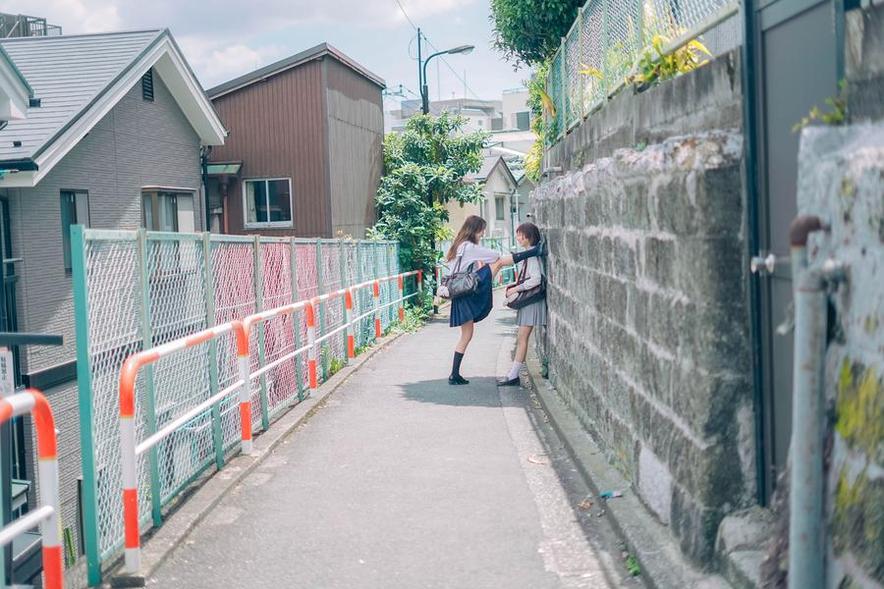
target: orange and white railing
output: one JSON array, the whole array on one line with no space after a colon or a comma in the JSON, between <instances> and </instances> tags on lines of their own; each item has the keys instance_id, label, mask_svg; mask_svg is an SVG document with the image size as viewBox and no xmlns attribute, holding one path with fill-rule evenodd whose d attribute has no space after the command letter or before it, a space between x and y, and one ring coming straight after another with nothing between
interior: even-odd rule
<instances>
[{"instance_id":1,"label":"orange and white railing","mask_svg":"<svg viewBox=\"0 0 884 589\"><path fill-rule=\"evenodd\" d=\"M125 565L127 573L136 573L140 567L140 530L137 469L138 457L147 452L184 425L233 393L239 392L241 423L241 436L243 451L250 451L252 438L251 423L251 403L246 380L242 378L242 362L245 357L245 373L248 374L248 338L241 321L235 321L195 333L191 335L130 356L123 365L120 378L119 402L123 498ZM231 332L235 334L238 359L240 363L240 379L182 414L139 443L136 439L136 380L141 369L175 353L207 343Z\"/></svg>"},{"instance_id":2,"label":"orange and white railing","mask_svg":"<svg viewBox=\"0 0 884 589\"><path fill-rule=\"evenodd\" d=\"M50 405L42 393L34 389L28 389L23 392L0 399L0 424L18 416L30 413L33 417L36 431L37 443L40 507L26 514L0 530L0 549L9 544L19 535L39 525L42 538L43 584L44 589L61 589L63 585L63 571L58 474L57 442L54 418Z\"/></svg>"},{"instance_id":3,"label":"orange and white railing","mask_svg":"<svg viewBox=\"0 0 884 589\"><path fill-rule=\"evenodd\" d=\"M342 332L346 334L346 356L353 359L356 355L354 327L367 318L374 315L376 339L382 336L381 311L397 304L400 321L405 319L404 301L420 294L424 285L422 271L412 271L362 283L304 300L247 316L241 320L217 326L130 356L123 365L120 378L120 429L121 437L124 528L125 568L127 574L137 574L140 568L140 529L137 466L139 458L177 430L230 395L238 392L240 412L241 448L244 455L253 452L251 383L284 363L294 360L300 355L307 354L308 385L311 390L318 388L318 348L325 341ZM136 439L135 420L136 380L141 369L171 355L208 342L231 332L235 335L237 352L238 380L171 421L139 443ZM303 310L307 336L307 344L252 370L250 334L255 327L282 316L291 315ZM343 299L344 315L342 324L317 336L317 316L320 305ZM383 305L380 301L380 285L396 280L399 297ZM363 312L354 305L354 294L369 287L373 294L371 308ZM405 279L416 277L417 287L415 292L405 296Z\"/></svg>"}]
</instances>

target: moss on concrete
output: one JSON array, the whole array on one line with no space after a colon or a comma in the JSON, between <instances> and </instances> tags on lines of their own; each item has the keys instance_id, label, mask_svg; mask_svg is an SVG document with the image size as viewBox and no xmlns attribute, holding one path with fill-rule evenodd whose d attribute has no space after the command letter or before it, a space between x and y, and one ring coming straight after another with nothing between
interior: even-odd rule
<instances>
[{"instance_id":1,"label":"moss on concrete","mask_svg":"<svg viewBox=\"0 0 884 589\"><path fill-rule=\"evenodd\" d=\"M879 463L884 462L884 381L877 376L874 368L868 368L858 363L851 363L845 358L840 371L838 385L836 429L852 449L867 453L869 458Z\"/></svg>"},{"instance_id":2,"label":"moss on concrete","mask_svg":"<svg viewBox=\"0 0 884 589\"><path fill-rule=\"evenodd\" d=\"M851 484L845 470L842 470L835 493L833 527L833 541L836 554L850 551L871 577L880 582L884 582L884 481L868 479L865 471Z\"/></svg>"}]
</instances>

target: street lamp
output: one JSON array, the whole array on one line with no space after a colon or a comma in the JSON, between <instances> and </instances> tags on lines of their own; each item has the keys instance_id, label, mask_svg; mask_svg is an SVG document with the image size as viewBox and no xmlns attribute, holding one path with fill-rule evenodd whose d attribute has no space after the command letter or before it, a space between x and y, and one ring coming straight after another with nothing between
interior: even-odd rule
<instances>
[{"instance_id":1,"label":"street lamp","mask_svg":"<svg viewBox=\"0 0 884 589\"><path fill-rule=\"evenodd\" d=\"M427 64L435 57L447 54L469 54L476 48L472 45L462 45L443 51L432 54L425 60L421 61L421 32L418 28L418 50L419 74L419 82L421 90L422 110L422 114L429 114L429 98L427 80Z\"/></svg>"}]
</instances>

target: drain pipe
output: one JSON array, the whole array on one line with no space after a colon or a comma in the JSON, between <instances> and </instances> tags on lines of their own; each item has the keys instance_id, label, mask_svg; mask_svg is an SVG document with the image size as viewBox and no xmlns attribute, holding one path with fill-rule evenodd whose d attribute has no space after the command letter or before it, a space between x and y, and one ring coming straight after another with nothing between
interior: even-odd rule
<instances>
[{"instance_id":1,"label":"drain pipe","mask_svg":"<svg viewBox=\"0 0 884 589\"><path fill-rule=\"evenodd\" d=\"M843 280L843 268L831 260L819 267L809 267L806 241L810 233L826 229L819 217L801 214L790 226L790 236L795 318L794 341L792 436L791 444L792 464L790 487L789 561L788 582L789 589L822 589L825 584L824 567L823 526L824 369L827 325L827 302L826 283Z\"/></svg>"}]
</instances>

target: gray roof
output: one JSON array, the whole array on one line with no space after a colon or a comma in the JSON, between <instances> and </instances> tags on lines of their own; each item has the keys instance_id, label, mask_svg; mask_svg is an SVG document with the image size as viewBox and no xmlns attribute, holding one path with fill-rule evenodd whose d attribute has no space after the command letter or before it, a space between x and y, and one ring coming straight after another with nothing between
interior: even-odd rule
<instances>
[{"instance_id":1,"label":"gray roof","mask_svg":"<svg viewBox=\"0 0 884 589\"><path fill-rule=\"evenodd\" d=\"M0 161L19 160L32 160L40 153L107 90L145 52L168 32L160 30L84 35L16 38L3 39L0 44L27 80L34 92L34 97L41 100L40 107L28 108L27 119L10 121L0 132ZM21 147L14 147L13 141L21 141Z\"/></svg>"},{"instance_id":2,"label":"gray roof","mask_svg":"<svg viewBox=\"0 0 884 589\"><path fill-rule=\"evenodd\" d=\"M514 183L517 183L507 163L502 156L496 155L492 156L486 156L478 173L466 175L468 180L484 182L490 176L494 169L499 163L502 164L509 176L513 179Z\"/></svg>"},{"instance_id":3,"label":"gray roof","mask_svg":"<svg viewBox=\"0 0 884 589\"><path fill-rule=\"evenodd\" d=\"M322 43L311 48L258 69L207 90L207 95L213 99L274 75L327 55L332 56L337 60L383 89L387 86L383 79L349 57L339 50L327 43Z\"/></svg>"}]
</instances>

